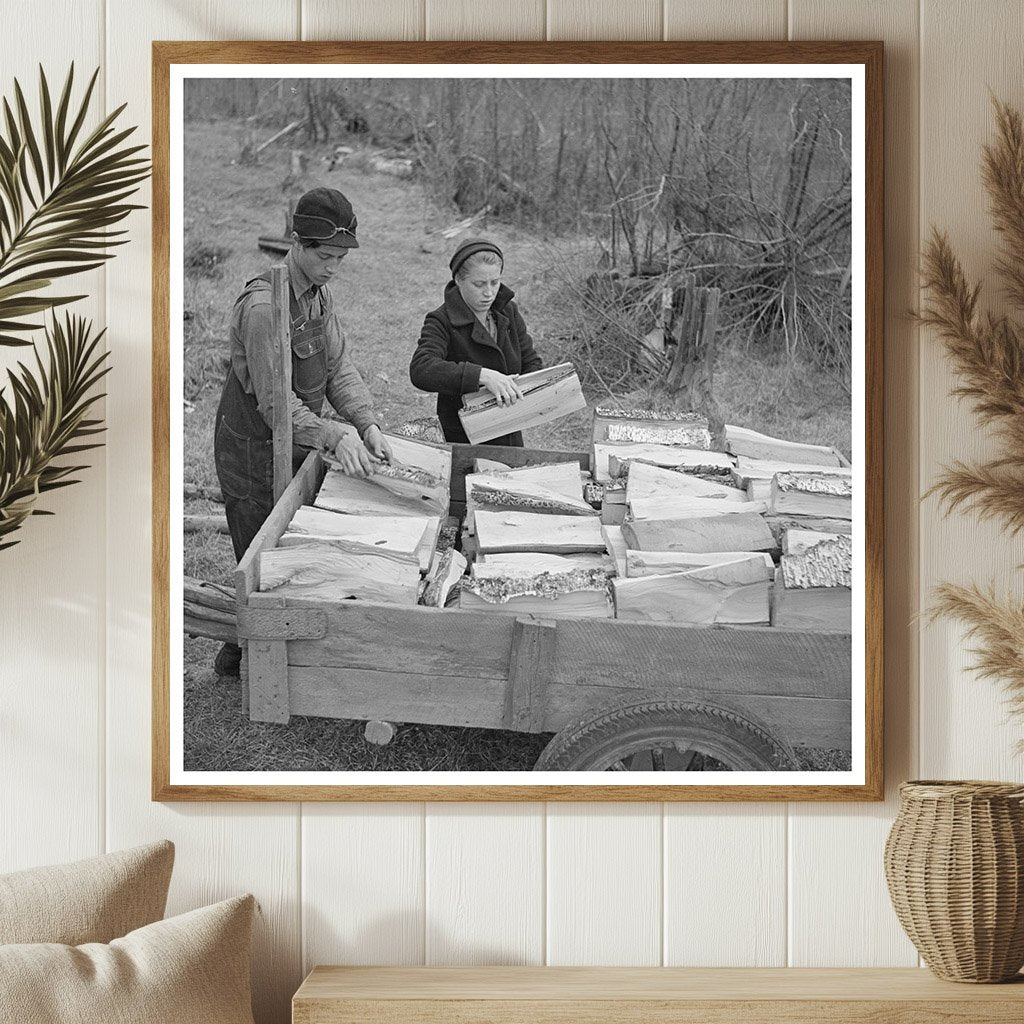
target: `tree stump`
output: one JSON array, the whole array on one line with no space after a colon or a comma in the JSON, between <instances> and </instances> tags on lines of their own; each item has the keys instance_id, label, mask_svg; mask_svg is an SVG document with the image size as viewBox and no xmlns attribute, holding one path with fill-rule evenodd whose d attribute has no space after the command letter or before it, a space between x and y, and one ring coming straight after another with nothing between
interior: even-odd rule
<instances>
[{"instance_id":1,"label":"tree stump","mask_svg":"<svg viewBox=\"0 0 1024 1024\"><path fill-rule=\"evenodd\" d=\"M678 410L697 412L706 416L713 439L721 440L724 429L724 420L713 394L713 372L717 349L717 319L720 295L719 289L697 287L694 274L685 274L681 290L677 288L673 308L676 312L671 334L677 345L667 377L668 388L674 395L673 404Z\"/></svg>"}]
</instances>

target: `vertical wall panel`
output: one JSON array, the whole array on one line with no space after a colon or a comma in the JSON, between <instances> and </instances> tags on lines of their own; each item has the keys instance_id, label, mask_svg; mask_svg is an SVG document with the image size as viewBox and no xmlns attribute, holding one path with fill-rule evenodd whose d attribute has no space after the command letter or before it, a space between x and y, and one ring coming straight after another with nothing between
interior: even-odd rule
<instances>
[{"instance_id":1,"label":"vertical wall panel","mask_svg":"<svg viewBox=\"0 0 1024 1024\"><path fill-rule=\"evenodd\" d=\"M91 467L76 476L81 483L43 495L36 506L55 515L31 517L13 536L19 544L0 553L0 778L4 779L0 799L0 871L94 855L103 849L103 727L102 708L104 656L105 455L102 449L81 456ZM13 80L18 77L33 117L38 109L38 64L43 63L54 97L58 97L70 63L75 61L78 101L93 70L103 62L103 2L94 0L70 6L57 0L45 0L18 14L5 39L0 70L0 92L13 104ZM49 292L90 296L66 309L102 327L104 274L100 270L56 284ZM11 398L6 369L20 362L35 365L31 348L0 348L0 402ZM97 124L103 111L102 76L90 108L89 126ZM45 352L43 331L23 336Z\"/></svg>"},{"instance_id":2,"label":"vertical wall panel","mask_svg":"<svg viewBox=\"0 0 1024 1024\"><path fill-rule=\"evenodd\" d=\"M712 4L695 3L691 0L665 0L665 38L681 40L728 40L785 39L787 30L786 20L787 0L717 0Z\"/></svg>"},{"instance_id":3,"label":"vertical wall panel","mask_svg":"<svg viewBox=\"0 0 1024 1024\"><path fill-rule=\"evenodd\" d=\"M424 871L424 820L422 804L352 804L339 805L317 804L302 805L302 911L304 973L317 963L360 964L422 964L425 954Z\"/></svg>"},{"instance_id":4,"label":"vertical wall panel","mask_svg":"<svg viewBox=\"0 0 1024 1024\"><path fill-rule=\"evenodd\" d=\"M504 0L500 3L484 4L477 0L426 0L426 38L436 40L468 40L479 39L512 41L523 40L542 40L545 36L545 0Z\"/></svg>"},{"instance_id":5,"label":"vertical wall panel","mask_svg":"<svg viewBox=\"0 0 1024 1024\"><path fill-rule=\"evenodd\" d=\"M298 860L298 808L293 805L214 805L181 807L150 802L150 646L150 453L150 222L145 214L132 221L133 242L127 255L117 260L108 275L109 344L117 359L110 382L108 539L110 550L118 553L108 561L108 835L111 848L166 835L179 847L169 910L173 912L240 891L253 891L264 910L254 946L257 1019L263 1024L287 1020L289 999L299 979ZM128 115L140 123L142 139L150 138L150 39L293 38L299 21L296 0L279 0L242 8L228 0L187 5L168 2L140 4L122 0L108 0L107 37L109 102L129 101Z\"/></svg>"},{"instance_id":6,"label":"vertical wall panel","mask_svg":"<svg viewBox=\"0 0 1024 1024\"><path fill-rule=\"evenodd\" d=\"M544 806L540 804L498 804L428 804L426 808L426 963L433 965L483 964L544 964Z\"/></svg>"},{"instance_id":7,"label":"vertical wall panel","mask_svg":"<svg viewBox=\"0 0 1024 1024\"><path fill-rule=\"evenodd\" d=\"M662 0L633 0L629 3L623 3L618 0L547 0L547 33L550 40L660 40L663 36Z\"/></svg>"},{"instance_id":8,"label":"vertical wall panel","mask_svg":"<svg viewBox=\"0 0 1024 1024\"><path fill-rule=\"evenodd\" d=\"M302 38L317 40L415 40L423 37L426 0L347 0L343 3L333 0L302 0Z\"/></svg>"},{"instance_id":9,"label":"vertical wall panel","mask_svg":"<svg viewBox=\"0 0 1024 1024\"><path fill-rule=\"evenodd\" d=\"M662 804L548 804L547 879L547 959L549 964L658 966L663 962Z\"/></svg>"},{"instance_id":10,"label":"vertical wall panel","mask_svg":"<svg viewBox=\"0 0 1024 1024\"><path fill-rule=\"evenodd\" d=\"M665 964L683 966L785 966L786 960L786 810L784 805L753 804L665 805Z\"/></svg>"},{"instance_id":11,"label":"vertical wall panel","mask_svg":"<svg viewBox=\"0 0 1024 1024\"><path fill-rule=\"evenodd\" d=\"M921 220L924 233L934 226L945 230L969 277L983 281L982 303L1005 312L999 281L990 268L998 248L980 178L981 147L995 138L990 93L1020 110L1024 107L1024 6L1013 0L988 0L982 5L925 0L922 7L921 44ZM1021 762L1013 747L1022 739L1021 719L1008 719L1004 694L997 682L977 679L965 669L973 660L964 648L962 629L955 623L943 621L924 628L921 653L921 771L928 777L1022 779ZM937 501L931 498L921 505L921 603L926 608L932 587L939 581L994 583L1001 592L1011 592L1018 604L1024 594L1024 580L1017 567L1024 561L1024 540L1012 540L994 523L980 523L970 513L941 518ZM959 459L969 462L992 450L991 435L970 412L967 404L946 396L955 382L943 357L941 342L928 330L922 333L921 387L922 419L920 463L922 490L932 483L941 466Z\"/></svg>"},{"instance_id":12,"label":"vertical wall panel","mask_svg":"<svg viewBox=\"0 0 1024 1024\"><path fill-rule=\"evenodd\" d=\"M916 304L917 226L917 147L918 45L917 0L790 0L791 34L794 39L883 39L886 46L885 154L886 308L886 413L884 455L886 462L886 773L889 797L884 805L790 805L790 953L793 966L840 965L900 966L917 964L916 954L892 913L883 877L881 851L894 814L897 784L916 772L916 593L912 582L917 572L915 514L917 500L915 383L917 370L916 333L906 313Z\"/></svg>"},{"instance_id":13,"label":"vertical wall panel","mask_svg":"<svg viewBox=\"0 0 1024 1024\"><path fill-rule=\"evenodd\" d=\"M778 805L665 804L665 963L676 965L780 966L786 963L786 808ZM665 8L665 38L690 39L784 39L786 34L785 0L726 0L713 4L697 4L684 0L667 0Z\"/></svg>"}]
</instances>

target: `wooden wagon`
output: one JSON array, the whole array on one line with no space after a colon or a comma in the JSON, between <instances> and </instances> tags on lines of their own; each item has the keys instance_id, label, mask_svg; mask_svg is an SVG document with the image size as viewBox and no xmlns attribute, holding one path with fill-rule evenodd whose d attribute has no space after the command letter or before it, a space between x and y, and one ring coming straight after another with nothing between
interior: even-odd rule
<instances>
[{"instance_id":1,"label":"wooden wagon","mask_svg":"<svg viewBox=\"0 0 1024 1024\"><path fill-rule=\"evenodd\" d=\"M278 543L298 507L312 503L327 470L320 456L312 452L285 490L236 571L237 627L245 652L242 674L252 720L287 724L291 715L479 727L556 734L535 767L544 770L686 770L708 756L736 770L782 770L796 768L793 746L851 750L851 635L761 627L699 628L608 619L546 618L350 601L332 603L259 593L261 555ZM567 459L565 452L453 445L450 514L465 513L465 475L481 454L516 466ZM590 455L574 453L583 468L589 468Z\"/></svg>"},{"instance_id":2,"label":"wooden wagon","mask_svg":"<svg viewBox=\"0 0 1024 1024\"><path fill-rule=\"evenodd\" d=\"M286 282L281 268L274 268L272 283L277 350L275 364L275 507L240 562L235 573L237 635L243 647L242 681L251 720L286 724L292 715L484 728L555 734L535 766L535 770L690 770L709 757L734 770L770 771L796 769L795 746L851 751L851 638L849 632L822 632L771 627L708 628L604 619L554 618L351 601L329 602L259 592L261 556L276 546L298 508L313 504L328 468L318 453L311 453L291 480L292 432L286 397L291 391ZM478 456L516 466L577 459L582 469L592 470L590 454L453 444L449 513L462 519L466 510L465 476Z\"/></svg>"}]
</instances>

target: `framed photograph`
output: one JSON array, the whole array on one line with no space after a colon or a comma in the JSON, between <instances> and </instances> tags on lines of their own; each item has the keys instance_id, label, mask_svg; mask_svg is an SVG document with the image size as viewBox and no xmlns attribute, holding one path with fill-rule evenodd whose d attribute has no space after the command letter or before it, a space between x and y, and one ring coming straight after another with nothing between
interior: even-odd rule
<instances>
[{"instance_id":1,"label":"framed photograph","mask_svg":"<svg viewBox=\"0 0 1024 1024\"><path fill-rule=\"evenodd\" d=\"M882 43L392 43L154 42L153 793L157 800L872 800L882 798L883 597L882 386Z\"/></svg>"}]
</instances>

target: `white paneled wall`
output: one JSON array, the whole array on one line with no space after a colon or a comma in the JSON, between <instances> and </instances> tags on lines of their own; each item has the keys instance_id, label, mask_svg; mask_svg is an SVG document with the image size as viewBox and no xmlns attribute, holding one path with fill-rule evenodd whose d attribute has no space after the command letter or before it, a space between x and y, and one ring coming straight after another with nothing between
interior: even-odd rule
<instances>
[{"instance_id":1,"label":"white paneled wall","mask_svg":"<svg viewBox=\"0 0 1024 1024\"><path fill-rule=\"evenodd\" d=\"M933 223L948 228L971 273L987 274L993 245L977 173L980 146L993 132L987 90L1024 107L1024 6L1016 0L340 0L269 0L245 6L226 0L40 0L18 7L17 26L0 47L3 92L14 75L31 82L40 59L55 76L74 58L81 73L100 63L108 107L128 99L128 117L149 133L149 42L153 39L351 38L642 39L882 39L887 43L886 140L887 736L888 800L874 805L550 805L534 804L168 805L149 802L150 230L144 214L132 218L132 246L84 288L96 296L90 313L108 324L113 366L107 403L108 446L78 485L49 499L57 519L34 519L0 567L0 870L72 858L166 835L178 844L172 911L242 890L255 892L265 913L257 938L257 998L260 1024L287 1021L289 994L313 963L910 964L916 957L890 911L881 874L881 846L895 810L895 786L911 775L1022 777L1011 750L1021 728L1008 725L995 688L968 675L961 634L954 624L918 627L912 618L938 578L995 580L1008 587L1024 554L994 529L957 516L945 522L917 497L942 463L986 444L965 411L946 396L951 381L935 339L918 335L905 313L917 304L918 237Z\"/></svg>"}]
</instances>

